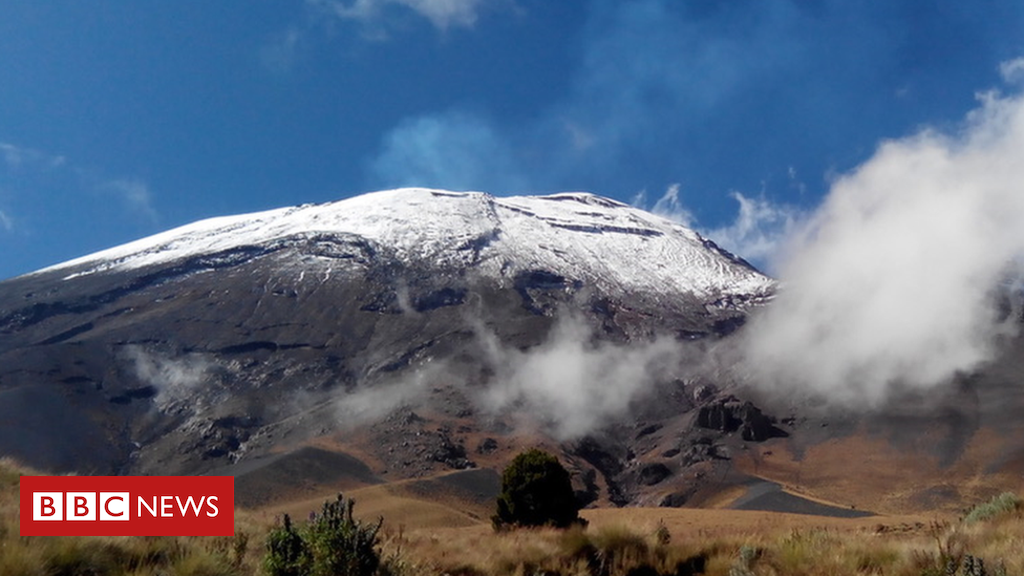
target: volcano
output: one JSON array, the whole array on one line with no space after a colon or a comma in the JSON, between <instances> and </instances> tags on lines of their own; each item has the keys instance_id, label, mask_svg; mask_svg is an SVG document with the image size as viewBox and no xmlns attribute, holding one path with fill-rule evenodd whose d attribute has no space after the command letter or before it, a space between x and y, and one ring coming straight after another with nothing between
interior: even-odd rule
<instances>
[{"instance_id":1,"label":"volcano","mask_svg":"<svg viewBox=\"0 0 1024 576\"><path fill-rule=\"evenodd\" d=\"M740 487L739 507L782 501L789 507L841 514L841 508L781 494L781 485L861 508L879 507L879 486L862 493L827 480L852 465L834 457L839 449L875 458L863 475L897 460L916 442L892 435L891 416L857 417L825 411L798 412L788 399L764 398L700 367L710 348L736 337L749 317L771 302L777 284L745 261L687 227L616 201L585 193L507 197L424 189L400 189L329 203L205 220L0 283L0 453L42 470L91 474L235 474L241 504L258 506L345 487L404 482L430 496L454 491L484 501L496 488L497 472L520 449L540 445L557 452L572 470L579 499L593 505L712 505ZM956 410L938 421L902 415L895 421L921 439L939 430L952 456L921 464L937 470L955 465L981 430ZM937 481L917 484L886 505L893 509L958 502L964 495ZM965 478L984 466L1013 471L1017 458L1003 446L965 468ZM999 481L978 487L981 492L1006 484L1008 476L991 475Z\"/></svg>"}]
</instances>

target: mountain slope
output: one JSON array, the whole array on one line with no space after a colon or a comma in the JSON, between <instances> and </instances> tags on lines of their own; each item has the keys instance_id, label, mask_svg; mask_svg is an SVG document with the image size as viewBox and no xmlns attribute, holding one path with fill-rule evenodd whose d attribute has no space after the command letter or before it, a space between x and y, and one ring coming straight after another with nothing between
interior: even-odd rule
<instances>
[{"instance_id":1,"label":"mountain slope","mask_svg":"<svg viewBox=\"0 0 1024 576\"><path fill-rule=\"evenodd\" d=\"M495 459L516 444L523 418L540 411L540 443L558 415L517 396L495 408L498 381L509 378L509 366L539 349L546 354L563 318L574 318L571 347L616 378L630 380L616 365L636 361L631 347L660 341L660 352L674 348L660 337L688 340L724 336L742 324L748 308L769 299L774 282L689 229L615 201L581 193L499 199L485 194L409 189L371 194L335 203L208 220L0 283L0 417L0 451L42 468L88 472L148 473L203 472L300 447L312 439L344 436L344 450L356 453L376 471L412 477L471 464L465 443L508 437ZM575 407L586 421L626 417L643 389L630 382L613 381L582 363L585 395L603 398L592 415L588 406ZM555 376L539 385L568 403ZM673 378L660 375L653 384L669 386ZM693 407L684 397L680 411Z\"/></svg>"}]
</instances>

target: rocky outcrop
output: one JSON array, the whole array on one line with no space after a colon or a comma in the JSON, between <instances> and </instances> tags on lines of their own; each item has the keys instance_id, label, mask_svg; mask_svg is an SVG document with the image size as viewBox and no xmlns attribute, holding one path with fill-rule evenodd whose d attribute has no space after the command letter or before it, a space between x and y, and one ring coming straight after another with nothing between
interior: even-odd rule
<instances>
[{"instance_id":1,"label":"rocky outcrop","mask_svg":"<svg viewBox=\"0 0 1024 576\"><path fill-rule=\"evenodd\" d=\"M663 463L654 463L645 465L640 471L639 476L639 482L645 486L651 486L660 483L672 474L671 470Z\"/></svg>"},{"instance_id":2,"label":"rocky outcrop","mask_svg":"<svg viewBox=\"0 0 1024 576\"><path fill-rule=\"evenodd\" d=\"M746 441L759 442L775 437L786 436L786 433L774 425L774 419L766 415L758 408L749 401L741 401L732 396L728 397L700 407L697 418L697 423L699 427L727 433L740 432L742 439Z\"/></svg>"},{"instance_id":3,"label":"rocky outcrop","mask_svg":"<svg viewBox=\"0 0 1024 576\"><path fill-rule=\"evenodd\" d=\"M618 482L619 477L625 470L624 463L634 457L629 449L615 442L610 442L592 437L585 437L567 447L568 452L574 456L578 457L594 468L602 477L607 488L609 501L617 505L625 505L628 500Z\"/></svg>"}]
</instances>

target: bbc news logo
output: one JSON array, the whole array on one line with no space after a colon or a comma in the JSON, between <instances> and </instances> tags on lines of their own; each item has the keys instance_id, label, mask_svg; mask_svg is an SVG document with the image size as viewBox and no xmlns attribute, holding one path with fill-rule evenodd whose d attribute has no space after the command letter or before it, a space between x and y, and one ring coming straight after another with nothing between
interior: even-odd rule
<instances>
[{"instance_id":1,"label":"bbc news logo","mask_svg":"<svg viewBox=\"0 0 1024 576\"><path fill-rule=\"evenodd\" d=\"M234 534L234 478L225 476L196 477L150 476L21 476L20 481L20 535L25 536L229 536Z\"/></svg>"}]
</instances>

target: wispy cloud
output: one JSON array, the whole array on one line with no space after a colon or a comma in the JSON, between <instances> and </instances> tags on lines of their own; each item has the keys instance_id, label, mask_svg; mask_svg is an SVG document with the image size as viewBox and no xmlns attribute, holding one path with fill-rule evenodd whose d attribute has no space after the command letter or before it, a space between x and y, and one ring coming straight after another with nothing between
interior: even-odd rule
<instances>
[{"instance_id":1,"label":"wispy cloud","mask_svg":"<svg viewBox=\"0 0 1024 576\"><path fill-rule=\"evenodd\" d=\"M10 169L34 168L55 169L64 166L66 162L64 156L48 154L28 147L20 146L7 142L0 141L0 153L3 157L5 165Z\"/></svg>"},{"instance_id":2,"label":"wispy cloud","mask_svg":"<svg viewBox=\"0 0 1024 576\"><path fill-rule=\"evenodd\" d=\"M693 214L683 204L679 197L681 185L676 183L669 186L665 193L653 204L649 207L646 190L642 190L633 197L631 204L635 207L649 211L655 214L691 228L695 221Z\"/></svg>"},{"instance_id":3,"label":"wispy cloud","mask_svg":"<svg viewBox=\"0 0 1024 576\"><path fill-rule=\"evenodd\" d=\"M796 206L774 201L763 194L754 198L735 191L730 195L738 204L736 216L730 223L714 228L705 228L684 204L680 197L680 184L672 184L654 204L650 206L645 190L633 197L632 205L697 230L723 248L770 272L774 272L775 263L786 244L806 214Z\"/></svg>"},{"instance_id":4,"label":"wispy cloud","mask_svg":"<svg viewBox=\"0 0 1024 576\"><path fill-rule=\"evenodd\" d=\"M844 0L753 2L677 2L669 0L634 0L629 2L591 1L577 43L579 58L563 92L529 118L506 124L486 110L434 111L403 120L382 138L381 157L393 155L394 141L420 129L434 135L434 148L406 149L409 164L431 164L452 143L463 152L443 175L458 183L464 179L458 169L474 174L475 187L498 189L487 176L494 148L506 155L502 164L520 170L518 178L530 190L584 189L609 195L683 180L686 194L724 214L731 190L755 190L764 182L767 194L791 194L791 167L807 176L811 193L823 192L829 170L849 170L869 153L881 133L900 133L932 120L963 112L948 79L977 78L979 69L990 67L1024 23L1024 11L1006 8L984 17L943 4L915 12L891 3L852 3ZM458 145L467 124L489 135L489 145L476 150ZM367 186L390 185L372 161ZM935 58L934 49L938 46L958 46L957 58ZM769 216L748 195L750 215ZM1014 76L1017 64L1006 64L1006 74ZM431 184L448 188L448 181L433 179ZM707 222L708 227L725 228L720 222ZM510 181L504 170L495 179Z\"/></svg>"},{"instance_id":5,"label":"wispy cloud","mask_svg":"<svg viewBox=\"0 0 1024 576\"><path fill-rule=\"evenodd\" d=\"M396 7L410 10L429 20L434 26L443 31L455 26L472 27L477 21L480 9L485 4L484 0L310 0L306 0L310 4L323 9L336 17L367 22L375 22L384 16L389 8Z\"/></svg>"},{"instance_id":6,"label":"wispy cloud","mask_svg":"<svg viewBox=\"0 0 1024 576\"><path fill-rule=\"evenodd\" d=\"M63 155L54 154L4 141L0 141L0 158L4 161L0 165L0 175L5 174L32 184L28 184L34 188L34 184L55 178L63 179L86 192L112 194L118 198L128 211L143 218L149 223L157 222L159 215L154 204L154 195L148 184L139 178L131 177L113 177L100 171L71 161ZM0 218L0 226L10 229L12 221L8 214Z\"/></svg>"},{"instance_id":7,"label":"wispy cloud","mask_svg":"<svg viewBox=\"0 0 1024 576\"><path fill-rule=\"evenodd\" d=\"M792 235L798 224L805 216L801 210L794 206L783 203L777 203L762 195L758 197L749 197L735 191L730 194L738 203L738 211L736 219L728 225L708 230L701 230L702 234L713 240L720 246L770 272L774 272L775 262L779 257L787 241Z\"/></svg>"},{"instance_id":8,"label":"wispy cloud","mask_svg":"<svg viewBox=\"0 0 1024 576\"><path fill-rule=\"evenodd\" d=\"M21 149L9 143L4 142L0 142L0 151L3 155L5 163L8 167L17 167L22 163L23 153Z\"/></svg>"},{"instance_id":9,"label":"wispy cloud","mask_svg":"<svg viewBox=\"0 0 1024 576\"><path fill-rule=\"evenodd\" d=\"M305 0L305 12L298 20L265 42L258 52L259 62L269 71L275 74L287 74L302 60L303 56L324 38L333 37L338 24L343 22L352 23L362 28L359 36L362 40L383 41L391 39L391 30L402 27L395 22L401 22L404 17L425 18L439 31L445 32L453 28L471 28L475 26L485 6L489 8L502 3L509 3L514 0Z\"/></svg>"},{"instance_id":10,"label":"wispy cloud","mask_svg":"<svg viewBox=\"0 0 1024 576\"><path fill-rule=\"evenodd\" d=\"M272 72L282 74L291 70L298 56L302 44L308 32L297 26L293 25L262 47L259 55L262 65Z\"/></svg>"},{"instance_id":11,"label":"wispy cloud","mask_svg":"<svg viewBox=\"0 0 1024 576\"><path fill-rule=\"evenodd\" d=\"M502 137L495 132L491 123L474 114L453 111L439 114L414 118L398 126L386 136L381 151L370 166L375 181L386 187L401 186L435 186L458 190L483 190L493 192L520 191L529 184L511 150Z\"/></svg>"},{"instance_id":12,"label":"wispy cloud","mask_svg":"<svg viewBox=\"0 0 1024 576\"><path fill-rule=\"evenodd\" d=\"M11 232L14 228L14 221L7 213L0 209L0 228L7 232Z\"/></svg>"},{"instance_id":13,"label":"wispy cloud","mask_svg":"<svg viewBox=\"0 0 1024 576\"><path fill-rule=\"evenodd\" d=\"M153 195L148 185L140 179L126 178L106 181L99 186L101 190L113 193L120 198L131 211L153 222L159 220L159 215L153 204Z\"/></svg>"},{"instance_id":14,"label":"wispy cloud","mask_svg":"<svg viewBox=\"0 0 1024 576\"><path fill-rule=\"evenodd\" d=\"M627 345L594 342L593 329L582 320L565 312L542 345L524 351L503 345L491 334L482 330L477 333L482 342L483 359L495 373L495 378L481 391L478 400L486 410L497 413L511 412L535 418L561 438L575 438L597 430L611 419L628 413L634 401L651 391L658 382L666 382L681 375L679 369L684 352L675 339L666 337L647 342L634 342Z\"/></svg>"}]
</instances>

